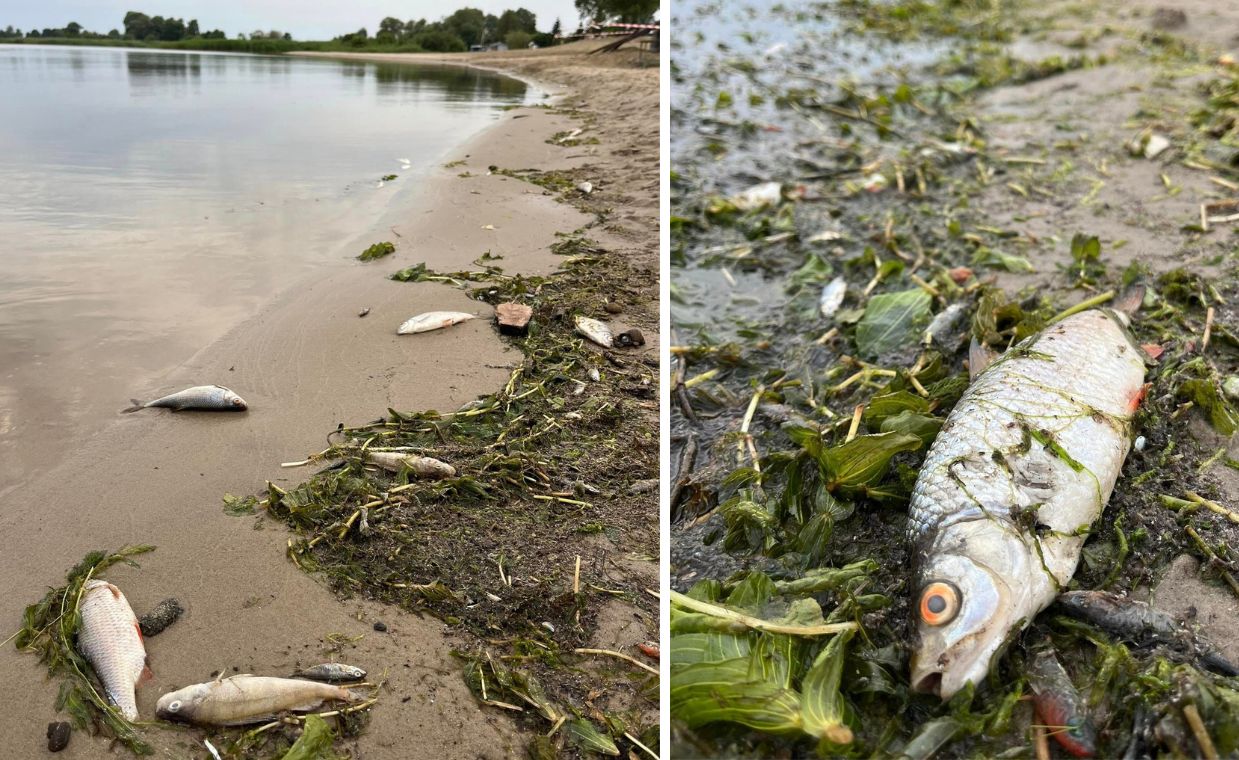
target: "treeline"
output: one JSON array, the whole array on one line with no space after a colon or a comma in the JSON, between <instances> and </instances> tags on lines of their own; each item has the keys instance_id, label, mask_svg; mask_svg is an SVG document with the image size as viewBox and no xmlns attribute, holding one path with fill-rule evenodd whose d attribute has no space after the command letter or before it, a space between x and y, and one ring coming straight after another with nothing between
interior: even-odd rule
<instances>
[{"instance_id":1,"label":"treeline","mask_svg":"<svg viewBox=\"0 0 1239 760\"><path fill-rule=\"evenodd\" d=\"M415 47L420 50L438 52L455 52L502 43L511 49L526 48L532 43L539 47L551 46L561 31L558 18L549 32L537 32L535 14L523 8L508 10L497 16L472 8L462 8L440 21L431 22L424 19L404 21L393 17L383 18L372 38L364 27L353 33L342 35L334 40L356 47L365 47L371 44L398 47Z\"/></svg>"},{"instance_id":2,"label":"treeline","mask_svg":"<svg viewBox=\"0 0 1239 760\"><path fill-rule=\"evenodd\" d=\"M499 46L516 49L534 46L543 47L555 44L562 28L557 18L548 32L538 32L536 15L523 7L491 15L474 8L463 8L438 21L422 19L405 21L392 17L383 18L372 36L366 28L338 36L329 42L295 41L288 32L256 30L250 34L238 33L232 40L221 30L202 31L197 20L155 16L130 10L123 19L123 29L114 29L105 34L88 31L75 21L60 29L30 30L24 34L11 26L0 32L0 41L38 41L51 39L78 44L111 44L274 53L298 50L379 49L410 52L455 52Z\"/></svg>"}]
</instances>

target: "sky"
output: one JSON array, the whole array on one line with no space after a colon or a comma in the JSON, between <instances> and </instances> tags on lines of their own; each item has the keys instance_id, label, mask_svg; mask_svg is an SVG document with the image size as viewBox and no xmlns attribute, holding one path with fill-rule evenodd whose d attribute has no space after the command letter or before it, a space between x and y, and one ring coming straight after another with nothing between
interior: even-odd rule
<instances>
[{"instance_id":1,"label":"sky","mask_svg":"<svg viewBox=\"0 0 1239 760\"><path fill-rule=\"evenodd\" d=\"M88 30L103 33L114 28L123 30L123 16L130 10L156 15L198 20L202 30L220 28L233 38L239 31L248 34L255 29L288 31L297 39L327 39L365 27L373 35L382 17L393 16L403 20L416 19L438 20L461 7L473 7L497 15L509 8L525 7L536 15L539 30L548 32L556 17L560 18L566 31L576 28L578 19L573 0L361 0L157 0L43 0L37 3L26 0L0 0L0 27L11 25L24 31L34 28L60 28L74 20Z\"/></svg>"}]
</instances>

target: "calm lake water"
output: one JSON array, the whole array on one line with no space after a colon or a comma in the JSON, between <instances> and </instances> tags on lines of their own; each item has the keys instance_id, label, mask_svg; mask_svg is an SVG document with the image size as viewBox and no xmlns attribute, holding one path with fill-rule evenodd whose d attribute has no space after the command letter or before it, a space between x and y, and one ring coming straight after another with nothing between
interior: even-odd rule
<instances>
[{"instance_id":1,"label":"calm lake water","mask_svg":"<svg viewBox=\"0 0 1239 760\"><path fill-rule=\"evenodd\" d=\"M164 52L107 48L0 45L0 394L0 494L40 466L28 444L36 438L66 441L123 407L129 397L255 312L266 300L309 269L357 255L359 239L451 149L498 118L501 107L532 98L522 82L465 68L227 54ZM378 187L387 173L400 176Z\"/></svg>"}]
</instances>

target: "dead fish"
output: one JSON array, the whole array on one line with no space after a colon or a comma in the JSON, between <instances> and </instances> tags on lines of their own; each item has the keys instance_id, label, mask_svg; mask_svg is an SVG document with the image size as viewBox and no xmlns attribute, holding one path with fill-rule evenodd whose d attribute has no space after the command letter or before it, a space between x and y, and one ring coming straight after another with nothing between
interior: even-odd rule
<instances>
[{"instance_id":1,"label":"dead fish","mask_svg":"<svg viewBox=\"0 0 1239 760\"><path fill-rule=\"evenodd\" d=\"M227 726L243 725L269 719L283 712L307 712L328 701L356 702L360 699L344 687L301 679L239 675L228 678L188 686L160 697L156 706L156 715L159 719L180 721L202 725Z\"/></svg>"},{"instance_id":2,"label":"dead fish","mask_svg":"<svg viewBox=\"0 0 1239 760\"><path fill-rule=\"evenodd\" d=\"M137 619L124 594L114 585L98 579L90 579L84 585L79 610L81 625L77 641L78 650L91 664L103 685L107 697L128 721L138 720L138 713L135 692L135 686L151 677Z\"/></svg>"},{"instance_id":3,"label":"dead fish","mask_svg":"<svg viewBox=\"0 0 1239 760\"><path fill-rule=\"evenodd\" d=\"M1042 723L1049 729L1049 733L1067 752L1076 757L1087 758L1095 756L1097 737L1096 727L1087 712L1085 702L1051 648L1044 647L1033 653L1028 663L1027 676L1034 695L1034 705Z\"/></svg>"},{"instance_id":4,"label":"dead fish","mask_svg":"<svg viewBox=\"0 0 1239 760\"><path fill-rule=\"evenodd\" d=\"M840 309L846 295L847 284L843 277L839 276L823 287L819 300L819 310L823 317L829 319Z\"/></svg>"},{"instance_id":5,"label":"dead fish","mask_svg":"<svg viewBox=\"0 0 1239 760\"><path fill-rule=\"evenodd\" d=\"M399 452L390 452L374 451L367 453L366 461L388 471L397 472L406 468L418 477L430 479L440 479L454 477L456 473L455 467L434 458Z\"/></svg>"},{"instance_id":6,"label":"dead fish","mask_svg":"<svg viewBox=\"0 0 1239 760\"><path fill-rule=\"evenodd\" d=\"M228 411L243 411L247 409L247 403L230 389L216 385L196 386L144 403L136 399L131 399L132 406L123 410L124 413L131 413L147 408L163 407L178 411L189 409Z\"/></svg>"},{"instance_id":7,"label":"dead fish","mask_svg":"<svg viewBox=\"0 0 1239 760\"><path fill-rule=\"evenodd\" d=\"M1239 676L1239 667L1227 661L1207 642L1184 627L1170 614L1155 608L1147 603L1099 590L1065 592L1055 599L1055 609L1075 618L1088 622L1115 636L1139 645L1163 644L1187 651L1195 657L1203 667L1226 676Z\"/></svg>"},{"instance_id":8,"label":"dead fish","mask_svg":"<svg viewBox=\"0 0 1239 760\"><path fill-rule=\"evenodd\" d=\"M474 315L461 312L437 311L417 315L407 320L399 326L397 333L402 335L421 333L448 327L475 318Z\"/></svg>"},{"instance_id":9,"label":"dead fish","mask_svg":"<svg viewBox=\"0 0 1239 760\"><path fill-rule=\"evenodd\" d=\"M595 319L578 315L575 319L575 326L576 332L596 344L606 348L612 348L614 344L614 336L609 326L605 323Z\"/></svg>"},{"instance_id":10,"label":"dead fish","mask_svg":"<svg viewBox=\"0 0 1239 760\"><path fill-rule=\"evenodd\" d=\"M292 677L324 682L351 682L363 680L367 675L366 671L358 667L337 663L324 663L297 671Z\"/></svg>"},{"instance_id":11,"label":"dead fish","mask_svg":"<svg viewBox=\"0 0 1239 760\"><path fill-rule=\"evenodd\" d=\"M948 417L922 465L911 499L908 538L914 550L918 641L911 662L912 687L948 699L969 682L981 685L1001 647L1054 599L1074 574L1087 533L1109 498L1133 439L1133 416L1144 394L1145 361L1126 329L1126 317L1109 310L1088 310L1064 319L1011 348L976 378Z\"/></svg>"},{"instance_id":12,"label":"dead fish","mask_svg":"<svg viewBox=\"0 0 1239 760\"><path fill-rule=\"evenodd\" d=\"M957 347L961 337L957 331L968 306L962 302L957 302L935 315L926 329L922 343L927 346L936 344L945 348L953 348L952 341ZM952 337L956 338L953 342Z\"/></svg>"}]
</instances>

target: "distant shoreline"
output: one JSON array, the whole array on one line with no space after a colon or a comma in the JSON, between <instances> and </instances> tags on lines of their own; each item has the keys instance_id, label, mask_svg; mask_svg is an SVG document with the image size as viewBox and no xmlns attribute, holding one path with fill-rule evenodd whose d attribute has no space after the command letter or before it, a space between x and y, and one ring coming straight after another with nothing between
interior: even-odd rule
<instances>
[{"instance_id":1,"label":"distant shoreline","mask_svg":"<svg viewBox=\"0 0 1239 760\"><path fill-rule=\"evenodd\" d=\"M334 40L324 41L269 39L234 39L198 38L170 41L150 41L108 38L43 38L16 37L12 38L0 38L0 45L30 45L85 46L121 48L266 54L283 54L295 52L324 52L382 54L411 53L448 54L443 51L427 50L414 43L392 44L383 44L372 41L360 46L348 42Z\"/></svg>"}]
</instances>

